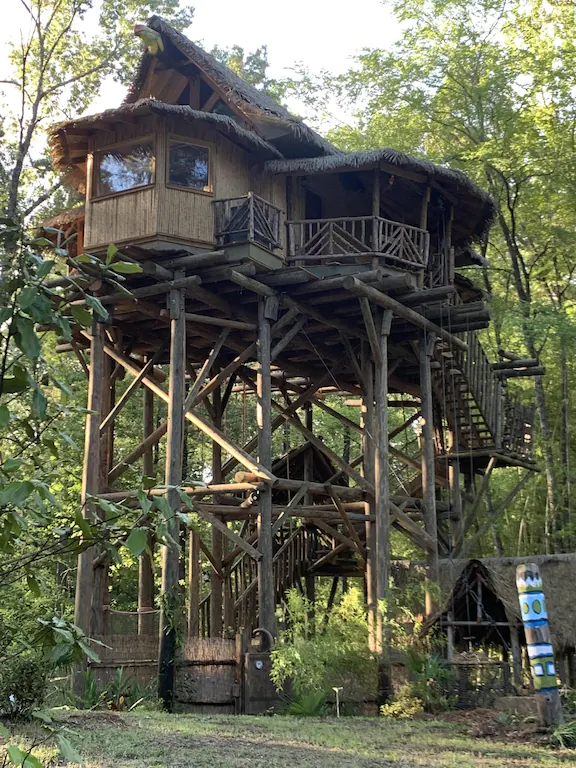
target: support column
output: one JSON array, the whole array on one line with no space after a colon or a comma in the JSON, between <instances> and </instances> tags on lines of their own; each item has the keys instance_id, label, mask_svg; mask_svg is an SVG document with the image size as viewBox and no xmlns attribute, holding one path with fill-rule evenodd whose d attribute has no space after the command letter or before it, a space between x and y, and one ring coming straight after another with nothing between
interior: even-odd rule
<instances>
[{"instance_id":1,"label":"support column","mask_svg":"<svg viewBox=\"0 0 576 768\"><path fill-rule=\"evenodd\" d=\"M463 524L462 509L462 498L460 480L460 460L457 458L448 462L448 477L450 493L452 543L451 549L453 550L455 543L462 541L462 528ZM449 453L458 453L458 443L456 433L450 430L449 435L449 442L448 449Z\"/></svg>"},{"instance_id":2,"label":"support column","mask_svg":"<svg viewBox=\"0 0 576 768\"><path fill-rule=\"evenodd\" d=\"M167 486L179 486L182 480L183 414L185 395L186 335L186 326L183 291L177 289L170 291L169 297L170 323L170 358L167 441L166 446L165 481ZM166 521L168 533L175 541L176 545L162 547L162 577L159 646L159 676L158 695L167 711L171 711L173 704L174 674L174 664L176 648L176 626L180 605L180 598L178 586L180 548L178 544L180 535L180 527L178 519L175 514ZM167 495L168 502L174 513L180 508L180 498L177 490L168 490Z\"/></svg>"},{"instance_id":3,"label":"support column","mask_svg":"<svg viewBox=\"0 0 576 768\"><path fill-rule=\"evenodd\" d=\"M188 638L198 637L199 633L199 613L200 591L200 556L199 533L193 529L189 530L189 547L188 570L189 590L188 613Z\"/></svg>"},{"instance_id":4,"label":"support column","mask_svg":"<svg viewBox=\"0 0 576 768\"><path fill-rule=\"evenodd\" d=\"M434 341L434 336L426 331L420 331L419 339L421 409L423 418L422 439L422 479L424 510L424 526L427 533L433 538L435 543L434 550L427 552L427 579L437 586L439 582L438 557L438 539L436 509L435 478L435 463L433 417L433 404L431 370L432 345ZM426 615L430 616L433 611L433 602L431 594L426 592Z\"/></svg>"},{"instance_id":5,"label":"support column","mask_svg":"<svg viewBox=\"0 0 576 768\"><path fill-rule=\"evenodd\" d=\"M522 688L522 656L519 635L519 631L517 626L511 625L510 628L511 648L513 669L513 682L515 687L519 690Z\"/></svg>"},{"instance_id":6,"label":"support column","mask_svg":"<svg viewBox=\"0 0 576 768\"><path fill-rule=\"evenodd\" d=\"M219 575L212 568L211 573L210 620L210 637L222 637L223 629L223 584ZM219 444L212 442L212 483L222 483L222 450ZM224 547L223 534L212 525L212 554L217 564L221 565L224 555ZM214 389L212 403L215 427L221 429L222 422L221 387Z\"/></svg>"},{"instance_id":7,"label":"support column","mask_svg":"<svg viewBox=\"0 0 576 768\"><path fill-rule=\"evenodd\" d=\"M154 576L152 555L154 546L154 535L148 534L148 547L150 551L143 552L139 559L138 607L138 611L151 611L154 606ZM147 388L143 390L143 438L146 439L154 430L154 393ZM154 613L138 613L138 635L148 635L154 633ZM148 477L153 477L154 473L153 448L149 447L143 455L142 464L143 474Z\"/></svg>"},{"instance_id":8,"label":"support column","mask_svg":"<svg viewBox=\"0 0 576 768\"><path fill-rule=\"evenodd\" d=\"M363 476L374 486L375 448L374 435L375 431L374 420L374 369L372 361L369 355L367 345L363 344L362 353L362 426ZM370 651L376 652L376 587L375 583L376 565L375 561L376 555L374 526L370 521L365 524L366 530L366 543L367 549L365 585L368 620L369 640ZM371 516L375 514L373 497L368 497L366 510Z\"/></svg>"},{"instance_id":9,"label":"support column","mask_svg":"<svg viewBox=\"0 0 576 768\"><path fill-rule=\"evenodd\" d=\"M98 494L100 479L100 433L99 429L102 418L104 379L104 325L94 320L92 330L87 406L82 482L81 499L82 517L93 522L97 514L92 505L87 502L87 496ZM86 635L90 635L92 601L94 549L90 547L79 554L78 559L75 601L74 622ZM74 687L77 694L82 694L83 682L81 675L75 675Z\"/></svg>"},{"instance_id":10,"label":"support column","mask_svg":"<svg viewBox=\"0 0 576 768\"><path fill-rule=\"evenodd\" d=\"M109 561L107 559L94 569L93 577L92 598L91 635L100 636L108 633L109 607ZM99 430L99 475L98 488L100 492L108 491L108 473L112 467L114 435L114 420L103 430ZM113 366L111 358L105 354L102 376L102 397L100 423L102 422L112 409L114 405L115 384L112 378ZM105 512L97 507L95 511L99 519L105 519Z\"/></svg>"},{"instance_id":11,"label":"support column","mask_svg":"<svg viewBox=\"0 0 576 768\"><path fill-rule=\"evenodd\" d=\"M271 469L272 461L271 396L271 340L270 321L273 310L267 311L267 301L259 298L258 313L258 334L257 405L258 449L260 465L267 469ZM266 484L266 488L260 491L258 506L258 541L262 557L258 563L259 625L275 635L275 607L273 565L272 514L272 492L270 484Z\"/></svg>"},{"instance_id":12,"label":"support column","mask_svg":"<svg viewBox=\"0 0 576 768\"><path fill-rule=\"evenodd\" d=\"M376 623L376 650L379 656L378 697L380 703L387 701L393 694L391 679L391 667L389 661L385 616L382 611L383 601L387 599L389 576L390 507L388 423L388 339L393 314L387 311L382 314L379 338L380 356L375 362L375 385L374 389L375 411L375 437L374 477L375 498L374 502L375 522L375 530L374 543L375 547Z\"/></svg>"}]
</instances>

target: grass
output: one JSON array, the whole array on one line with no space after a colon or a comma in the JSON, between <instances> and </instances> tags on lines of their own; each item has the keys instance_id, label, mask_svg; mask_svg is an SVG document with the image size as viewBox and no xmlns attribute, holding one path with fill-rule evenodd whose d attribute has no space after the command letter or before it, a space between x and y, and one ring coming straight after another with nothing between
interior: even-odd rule
<instances>
[{"instance_id":1,"label":"grass","mask_svg":"<svg viewBox=\"0 0 576 768\"><path fill-rule=\"evenodd\" d=\"M402 768L547 768L565 763L574 765L575 753L571 750L554 750L532 743L515 743L510 740L471 737L462 723L442 721L397 721L381 718L299 718L287 716L259 717L212 715L169 715L157 712L136 711L128 714L98 713L72 714L68 717L69 737L85 760L87 768L211 768L219 766L230 768L274 768L279 765L294 768L377 768L391 766ZM54 753L45 748L35 752L41 759L50 760ZM25 744L31 736L31 731L18 734Z\"/></svg>"}]
</instances>

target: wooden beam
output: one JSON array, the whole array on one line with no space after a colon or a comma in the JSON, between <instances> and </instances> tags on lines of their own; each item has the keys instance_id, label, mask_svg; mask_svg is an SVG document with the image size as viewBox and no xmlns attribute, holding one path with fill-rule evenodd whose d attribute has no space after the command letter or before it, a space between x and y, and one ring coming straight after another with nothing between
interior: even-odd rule
<instances>
[{"instance_id":1,"label":"wooden beam","mask_svg":"<svg viewBox=\"0 0 576 768\"><path fill-rule=\"evenodd\" d=\"M348 276L344 282L344 287L355 295L366 298L385 309L393 311L394 314L412 323L421 329L432 332L436 334L445 341L465 351L468 349L467 344L460 339L453 335L418 313L387 295L370 286L363 283L352 276Z\"/></svg>"},{"instance_id":2,"label":"wooden beam","mask_svg":"<svg viewBox=\"0 0 576 768\"><path fill-rule=\"evenodd\" d=\"M206 506L198 502L191 502L191 506L198 515L208 522L226 537L255 560L258 561L262 558L262 553L250 545L246 540L242 538L231 529L226 526L222 521L208 510Z\"/></svg>"},{"instance_id":3,"label":"wooden beam","mask_svg":"<svg viewBox=\"0 0 576 768\"><path fill-rule=\"evenodd\" d=\"M378 364L382 363L381 351L370 303L365 297L359 297L359 302L364 323L367 333L374 361Z\"/></svg>"}]
</instances>

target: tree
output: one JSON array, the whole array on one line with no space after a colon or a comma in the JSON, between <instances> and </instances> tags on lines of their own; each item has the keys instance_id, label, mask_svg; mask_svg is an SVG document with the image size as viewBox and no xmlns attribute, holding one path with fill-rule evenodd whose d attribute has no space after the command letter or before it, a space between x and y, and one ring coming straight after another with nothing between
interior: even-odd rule
<instances>
[{"instance_id":1,"label":"tree","mask_svg":"<svg viewBox=\"0 0 576 768\"><path fill-rule=\"evenodd\" d=\"M4 87L7 106L2 119L3 142L0 151L0 179L5 192L0 192L0 209L10 218L18 217L25 219L33 213L61 187L62 181L54 176L42 145L42 128L48 121L54 122L58 115L67 116L84 112L98 92L105 78L113 74L120 82L127 83L133 74L139 43L132 33L133 25L152 13L162 13L175 27L184 28L190 23L194 9L188 6L179 8L179 0L103 0L98 15L98 32L93 36L87 34L86 22L94 13L90 0L20 0L28 23L29 33L10 47L11 75L1 83Z\"/></svg>"},{"instance_id":2,"label":"tree","mask_svg":"<svg viewBox=\"0 0 576 768\"><path fill-rule=\"evenodd\" d=\"M504 3L494 0L412 0L392 3L403 30L402 38L389 50L363 51L355 65L344 77L324 79L324 96L328 89L354 110L350 125L333 130L330 138L343 149L363 149L379 146L391 146L463 169L491 193L497 205L497 218L487 250L493 272L494 303L501 313L496 323L505 342L519 336L529 357L552 357L552 367L557 370L558 335L549 331L572 326L575 215L574 174L576 157L573 136L575 112L573 102L575 46L573 8L569 3ZM560 406L555 391L536 379L536 395L545 475L549 533L543 546L560 549L571 539L569 500L557 480L563 474L562 488L568 487L568 450L564 447L559 458L554 446L555 411ZM560 357L566 415L567 361ZM563 415L564 435L568 418Z\"/></svg>"}]
</instances>

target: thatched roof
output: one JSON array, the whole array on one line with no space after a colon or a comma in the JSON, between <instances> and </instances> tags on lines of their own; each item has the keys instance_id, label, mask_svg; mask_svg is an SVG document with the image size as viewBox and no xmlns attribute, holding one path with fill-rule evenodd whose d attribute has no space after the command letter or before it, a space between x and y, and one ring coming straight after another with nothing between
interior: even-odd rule
<instances>
[{"instance_id":1,"label":"thatched roof","mask_svg":"<svg viewBox=\"0 0 576 768\"><path fill-rule=\"evenodd\" d=\"M318 173L360 171L376 168L381 164L397 167L399 176L405 171L409 179L420 182L432 182L445 193L448 199L455 199L457 203L454 208L454 242L458 245L462 245L470 239L480 239L486 234L495 214L495 206L491 196L479 187L462 171L435 164L427 160L410 156L402 152L389 148L342 153L324 157L271 160L265 163L265 171L276 174L314 175Z\"/></svg>"},{"instance_id":2,"label":"thatched roof","mask_svg":"<svg viewBox=\"0 0 576 768\"><path fill-rule=\"evenodd\" d=\"M48 227L57 229L66 230L77 223L78 219L85 214L85 205L77 205L77 206L61 212L43 222L42 227L39 231L40 232L42 228Z\"/></svg>"},{"instance_id":3,"label":"thatched roof","mask_svg":"<svg viewBox=\"0 0 576 768\"><path fill-rule=\"evenodd\" d=\"M175 117L188 122L203 121L214 127L233 141L249 150L257 152L260 158L281 157L280 152L273 146L261 138L254 132L244 129L233 119L224 115L196 110L188 106L167 104L153 99L142 99L133 103L126 103L115 109L111 109L97 114L78 118L54 125L47 134L52 163L55 169L65 175L69 183L80 191L84 192L86 169L82 167L89 149L88 142L90 128L98 124L100 130L106 122L112 126L123 116L143 116L153 114ZM70 137L74 137L74 160L70 154Z\"/></svg>"},{"instance_id":4,"label":"thatched roof","mask_svg":"<svg viewBox=\"0 0 576 768\"><path fill-rule=\"evenodd\" d=\"M576 554L541 555L512 558L483 558L478 560L488 573L491 587L503 605L508 621L512 624L522 625L516 586L516 566L524 563L533 562L539 566L542 577L552 640L555 650L562 652L569 648L576 648L576 606L573 594L573 586L576 582ZM465 559L449 560L440 560L440 581L443 603L440 613L444 613L450 607L453 594L459 589L459 580L466 569L474 560ZM420 563L396 562L392 569L395 580L402 584L411 573L418 578L424 574Z\"/></svg>"},{"instance_id":5,"label":"thatched roof","mask_svg":"<svg viewBox=\"0 0 576 768\"><path fill-rule=\"evenodd\" d=\"M250 85L235 73L167 23L160 16L153 16L148 20L147 25L161 34L164 44L164 52L158 54L158 58L171 66L175 65L175 53L182 54L208 77L234 106L260 129L268 141L277 144L284 156L311 156L324 155L339 152L336 148L264 92ZM142 55L135 79L131 85L125 102L132 103L149 94L142 94L141 90L144 86L153 57L147 52Z\"/></svg>"}]
</instances>

